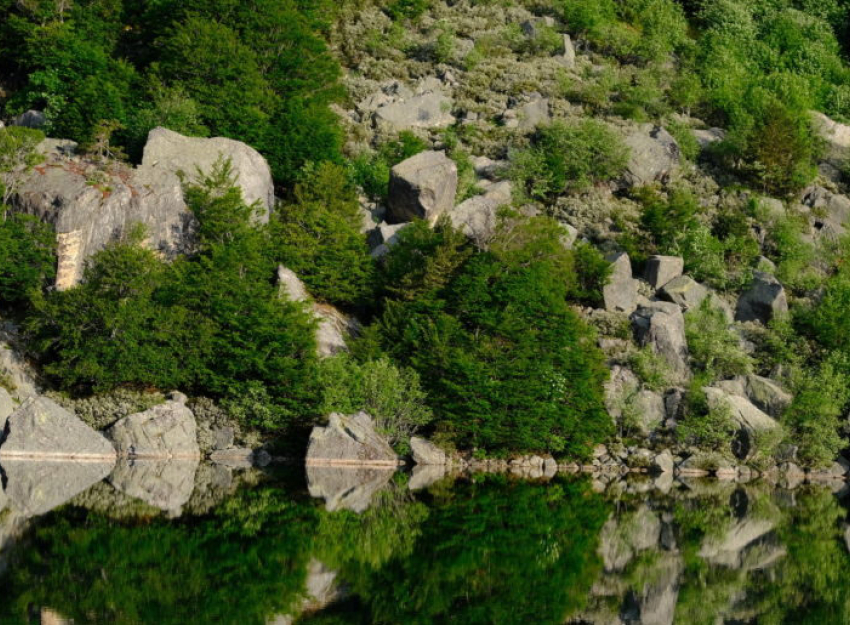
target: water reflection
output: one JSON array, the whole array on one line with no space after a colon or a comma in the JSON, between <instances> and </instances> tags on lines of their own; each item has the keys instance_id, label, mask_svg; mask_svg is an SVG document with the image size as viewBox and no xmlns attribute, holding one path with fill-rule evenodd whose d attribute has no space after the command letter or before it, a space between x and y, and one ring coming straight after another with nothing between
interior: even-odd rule
<instances>
[{"instance_id":1,"label":"water reflection","mask_svg":"<svg viewBox=\"0 0 850 625\"><path fill-rule=\"evenodd\" d=\"M643 623L847 623L850 619L846 512L839 494L812 485L786 491L761 483L740 484L706 480L657 483L651 480L606 483L603 493L590 478L566 477L528 482L505 476L406 475L334 469L268 477L205 464L189 467L140 464L116 468L109 479L73 496L65 506L20 525L23 514L9 506L0 516L0 560L7 558L0 623L33 623L71 619L76 623L249 623L283 625L299 623ZM8 490L16 470L6 471L7 495L13 502L19 495Z\"/></svg>"}]
</instances>

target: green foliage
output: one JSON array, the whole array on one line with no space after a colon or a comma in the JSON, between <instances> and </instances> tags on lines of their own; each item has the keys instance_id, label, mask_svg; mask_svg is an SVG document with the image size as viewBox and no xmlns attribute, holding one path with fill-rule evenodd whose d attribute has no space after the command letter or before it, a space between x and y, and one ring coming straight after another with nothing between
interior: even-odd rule
<instances>
[{"instance_id":1,"label":"green foliage","mask_svg":"<svg viewBox=\"0 0 850 625\"><path fill-rule=\"evenodd\" d=\"M320 299L338 304L351 305L364 302L370 293L373 279L373 261L362 233L363 219L356 191L349 181L345 170L340 166L324 162L320 166L307 168L295 188L293 200L280 205L273 219L271 231L277 258L303 280L311 294Z\"/></svg>"},{"instance_id":2,"label":"green foliage","mask_svg":"<svg viewBox=\"0 0 850 625\"><path fill-rule=\"evenodd\" d=\"M326 105L341 97L339 66L328 50L321 33L329 27L327 20L335 13L329 4L263 0L240 6L226 0L75 3L68 11L29 11L30 1L0 6L0 70L22 84L6 106L10 113L37 107L46 113L49 133L87 144L93 141L95 126L102 120L114 120L127 130L117 134L116 141L137 159L149 130L158 124L195 136L222 135L250 143L267 156L277 181L290 185L305 162L340 161L342 140L338 121Z\"/></svg>"},{"instance_id":3,"label":"green foliage","mask_svg":"<svg viewBox=\"0 0 850 625\"><path fill-rule=\"evenodd\" d=\"M656 354L649 345L634 353L634 354L629 360L629 365L644 386L650 390L657 391L661 391L670 386L670 382L673 376L669 365L663 358Z\"/></svg>"},{"instance_id":4,"label":"green foliage","mask_svg":"<svg viewBox=\"0 0 850 625\"><path fill-rule=\"evenodd\" d=\"M73 393L105 392L119 386L166 389L179 388L233 400L234 412L249 425L274 431L315 413L316 402L314 321L301 305L281 299L273 281L276 266L265 229L253 223L256 207L245 205L239 189L233 187L227 164L221 164L185 193L187 202L199 221L198 253L168 265L144 245L145 229L139 229L95 255L86 267L81 285L38 298L28 324L28 334L49 378L63 389Z\"/></svg>"},{"instance_id":5,"label":"green foliage","mask_svg":"<svg viewBox=\"0 0 850 625\"><path fill-rule=\"evenodd\" d=\"M52 228L35 217L19 214L8 214L0 223L0 302L4 305L19 305L26 302L55 276L55 236Z\"/></svg>"},{"instance_id":6,"label":"green foliage","mask_svg":"<svg viewBox=\"0 0 850 625\"><path fill-rule=\"evenodd\" d=\"M804 465L814 467L827 467L846 444L839 434L844 409L850 397L848 389L847 367L846 362L827 360L816 371L806 374L794 387L795 394L793 402L783 414L782 422L788 428L790 437L798 447L798 458Z\"/></svg>"},{"instance_id":7,"label":"green foliage","mask_svg":"<svg viewBox=\"0 0 850 625\"><path fill-rule=\"evenodd\" d=\"M595 2L584 2L580 0L560 0L559 5L563 19L572 31L581 34L600 50L613 54L625 60L637 60L643 62L662 61L674 51L688 43L687 23L681 7L671 0L627 0L619 3L614 0L603 0Z\"/></svg>"},{"instance_id":8,"label":"green foliage","mask_svg":"<svg viewBox=\"0 0 850 625\"><path fill-rule=\"evenodd\" d=\"M686 324L686 336L691 357L694 362L707 376L711 380L722 379L750 373L752 369L752 358L741 348L741 340L737 333L731 328L724 312L712 303L711 298L707 298L698 309L690 312L685 316Z\"/></svg>"},{"instance_id":9,"label":"green foliage","mask_svg":"<svg viewBox=\"0 0 850 625\"><path fill-rule=\"evenodd\" d=\"M416 19L425 13L431 6L431 0L394 0L385 8L390 17L397 20L402 19Z\"/></svg>"},{"instance_id":10,"label":"green foliage","mask_svg":"<svg viewBox=\"0 0 850 625\"><path fill-rule=\"evenodd\" d=\"M699 412L695 410L691 410L684 420L678 425L677 436L687 444L696 446L701 450L712 452L728 457L731 452L731 445L737 428L731 416L731 408L727 405L721 405Z\"/></svg>"},{"instance_id":11,"label":"green foliage","mask_svg":"<svg viewBox=\"0 0 850 625\"><path fill-rule=\"evenodd\" d=\"M402 453L407 451L410 436L433 421L433 414L427 403L427 397L421 388L419 376L415 371L397 366L384 357L359 364L345 354L325 360L321 365L320 372L324 396L321 409L322 414L337 412L349 414L363 410L373 417L377 430L386 436L388 441Z\"/></svg>"},{"instance_id":12,"label":"green foliage","mask_svg":"<svg viewBox=\"0 0 850 625\"><path fill-rule=\"evenodd\" d=\"M651 254L680 255L685 260L685 271L696 280L716 288L725 289L743 286L749 279L751 265L760 252L759 244L751 232L748 215L738 212L719 212L712 223L707 225L699 217L701 211L696 197L689 191L673 188L665 198L652 188L642 188L634 191L634 198L640 202L642 209L638 222L621 236L621 243L634 261L641 263Z\"/></svg>"},{"instance_id":13,"label":"green foliage","mask_svg":"<svg viewBox=\"0 0 850 625\"><path fill-rule=\"evenodd\" d=\"M472 254L462 236L444 222L433 231L415 224L403 232L401 242L387 256L384 291L392 295L379 322L382 345L389 355L419 372L437 417L437 430L458 443L493 451L516 450L549 450L573 456L585 456L611 426L602 406L601 384L606 374L591 331L566 304L571 282L570 254L560 243L561 230L556 225L550 229L533 220L525 225L509 223L491 246L491 252Z\"/></svg>"},{"instance_id":14,"label":"green foliage","mask_svg":"<svg viewBox=\"0 0 850 625\"><path fill-rule=\"evenodd\" d=\"M36 149L39 143L44 139L44 135L41 131L24 128L13 127L11 128L0 128L0 210L5 218L6 210L6 205L17 190L22 174L28 172L43 160L43 156Z\"/></svg>"},{"instance_id":15,"label":"green foliage","mask_svg":"<svg viewBox=\"0 0 850 625\"><path fill-rule=\"evenodd\" d=\"M11 623L27 623L31 604L44 605L77 622L155 623L176 624L199 620L221 623L265 624L272 614L293 611L302 599L311 545L311 531L317 521L311 508L294 504L280 489L268 488L241 492L207 518L184 521L156 519L138 523L120 524L77 508L47 518L31 536L31 548L24 551L15 572L4 579L4 603L0 610L0 620Z\"/></svg>"},{"instance_id":16,"label":"green foliage","mask_svg":"<svg viewBox=\"0 0 850 625\"><path fill-rule=\"evenodd\" d=\"M340 573L360 599L363 622L424 624L452 620L465 623L561 622L586 606L589 588L602 566L596 551L599 531L607 517L609 507L582 482L560 482L547 486L519 482L506 484L497 478L456 485L452 491L438 497L414 531L416 538L409 547L403 542L396 557L388 558L382 566L372 566L368 560L364 563L359 549L348 550L348 561L341 562ZM344 540L363 535L362 523L350 522L349 531L334 533ZM399 512L404 521L416 511L409 505ZM406 527L403 521L398 522L403 538Z\"/></svg>"},{"instance_id":17,"label":"green foliage","mask_svg":"<svg viewBox=\"0 0 850 625\"><path fill-rule=\"evenodd\" d=\"M567 191L581 190L598 182L611 180L622 174L627 164L629 153L621 138L603 122L589 119L574 123L556 122L538 129L530 149L514 152L511 156L511 176L518 188L533 199L552 201L559 195Z\"/></svg>"}]
</instances>

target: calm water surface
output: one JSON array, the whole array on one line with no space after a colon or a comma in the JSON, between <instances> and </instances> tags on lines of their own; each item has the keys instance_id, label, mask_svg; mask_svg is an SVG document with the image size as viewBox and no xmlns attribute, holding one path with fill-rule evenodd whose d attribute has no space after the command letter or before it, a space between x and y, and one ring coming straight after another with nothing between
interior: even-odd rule
<instances>
[{"instance_id":1,"label":"calm water surface","mask_svg":"<svg viewBox=\"0 0 850 625\"><path fill-rule=\"evenodd\" d=\"M549 481L522 481L503 476L447 477L339 469L265 473L207 465L150 463L119 466L104 479L92 466L4 466L0 521L0 623L303 624L384 623L688 623L850 623L850 559L845 538L847 512L842 489L806 486L789 491L757 483L634 481L601 485L583 477L557 477Z\"/></svg>"}]
</instances>

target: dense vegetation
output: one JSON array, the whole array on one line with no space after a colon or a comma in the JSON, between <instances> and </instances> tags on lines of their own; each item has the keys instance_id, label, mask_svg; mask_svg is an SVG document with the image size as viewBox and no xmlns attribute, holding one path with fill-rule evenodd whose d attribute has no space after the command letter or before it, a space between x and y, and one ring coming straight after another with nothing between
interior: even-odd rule
<instances>
[{"instance_id":1,"label":"dense vegetation","mask_svg":"<svg viewBox=\"0 0 850 625\"><path fill-rule=\"evenodd\" d=\"M0 70L4 85L15 92L5 106L10 114L38 107L48 118L47 133L91 145L102 120L117 121L117 137L131 155L139 156L149 129L161 125L193 136L225 136L247 142L264 152L279 182L292 182L304 162L339 161L342 134L327 104L343 96L337 81L340 71L321 36L336 11L333 1L259 0L246 3L218 0L148 2L39 0L20 2L5 0L0 4Z\"/></svg>"},{"instance_id":2,"label":"dense vegetation","mask_svg":"<svg viewBox=\"0 0 850 625\"><path fill-rule=\"evenodd\" d=\"M144 247L145 232L132 232L91 259L80 287L59 294L49 289L55 271L50 228L8 209L21 171L38 165L39 130L0 128L0 306L23 326L30 350L49 382L76 397L124 388L164 390L177 387L218 400L243 424L272 433L311 424L328 411L368 408L400 450L411 432L421 428L448 446L474 447L484 454L535 451L579 457L614 431L602 408L605 367L595 336L626 338L622 325L581 314L581 306L599 307L608 270L599 249L625 249L638 273L650 254L682 255L688 275L730 301L750 283L754 268L770 269L790 293L792 311L763 327L730 326L715 308L687 313L693 375L688 402L691 432L726 431L727 419L707 414L700 386L747 372L775 377L796 396L782 424L806 464L826 464L844 445L840 419L847 403L850 349L846 342L847 240L815 236L808 211L799 207L800 190L816 179L822 147L812 127L810 110L850 120L850 68L847 63L850 7L845 0L550 0L478 0L447 5L436 0L295 0L123 2L119 0L0 0L0 109L6 118L35 107L47 116L42 132L79 141L83 150L99 152L108 137L112 153L138 160L149 130L159 124L192 136L220 135L246 141L269 159L280 201L268 226L256 223L223 167L185 193L200 226L197 253L168 264ZM591 223L571 250L562 245L564 233L550 216L528 218L508 209L487 248L474 246L447 224L408 226L389 256L372 259L363 234L363 202L385 203L391 167L420 151L444 148L460 169L459 202L480 192L470 154L486 154L507 162L499 175L513 181L514 209L558 217L584 211ZM446 129L367 132L330 105L354 109L361 78L420 77L435 67L464 73L455 104L470 115ZM624 190L618 186L630 155L620 128L648 121L664 125L674 135L691 170L680 183ZM310 306L289 302L275 280L279 263L299 274L314 299L356 315L365 327L350 356L320 361L315 354ZM517 132L475 96L497 83L507 101L538 88L557 104L552 123ZM533 36L512 22L470 42L468 13L509 15L527 10L559 20L535 26ZM512 76L561 52L563 29L594 62L580 70ZM665 389L665 374L645 351L627 356L645 388ZM620 209L596 219L595 193L611 185ZM701 147L690 131L711 126L725 128L723 139ZM721 186L716 204L705 204L709 185ZM595 226L611 221L612 237L599 236ZM359 68L360 75L346 82L342 65ZM782 207L758 199L760 192L780 199ZM456 25L446 22L447 10L463 14Z\"/></svg>"},{"instance_id":3,"label":"dense vegetation","mask_svg":"<svg viewBox=\"0 0 850 625\"><path fill-rule=\"evenodd\" d=\"M27 623L30 606L46 606L74 620L123 623L176 623L204 619L219 623L266 623L277 614L298 614L306 593L305 585L309 561L318 562L337 573L336 583L346 585L361 604L346 614L343 622L416 623L452 618L465 623L497 622L520 623L534 615L537 622L557 623L583 606L600 564L595 548L609 506L583 482L552 485L506 484L492 479L439 496L428 505L413 499L403 484L376 494L374 505L361 516L347 510L328 512L311 503L297 500L280 488L266 487L242 491L204 518L179 520L117 521L73 507L46 517L19 552L4 581L4 600L0 613L4 623Z\"/></svg>"}]
</instances>

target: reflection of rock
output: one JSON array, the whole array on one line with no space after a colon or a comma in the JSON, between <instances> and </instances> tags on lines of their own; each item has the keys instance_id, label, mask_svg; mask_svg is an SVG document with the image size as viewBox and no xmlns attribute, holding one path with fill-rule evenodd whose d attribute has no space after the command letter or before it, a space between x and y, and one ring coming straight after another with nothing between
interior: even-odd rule
<instances>
[{"instance_id":1,"label":"reflection of rock","mask_svg":"<svg viewBox=\"0 0 850 625\"><path fill-rule=\"evenodd\" d=\"M645 505L632 514L623 516L619 518L612 516L603 527L600 537L600 545L599 550L607 571L614 571L623 570L638 552L657 547L661 529L661 522L655 513Z\"/></svg>"},{"instance_id":2,"label":"reflection of rock","mask_svg":"<svg viewBox=\"0 0 850 625\"><path fill-rule=\"evenodd\" d=\"M96 460L106 462L114 462L115 451L110 442L75 416L45 396L27 399L8 419L7 426L8 434L0 449L0 458L35 458Z\"/></svg>"},{"instance_id":3,"label":"reflection of rock","mask_svg":"<svg viewBox=\"0 0 850 625\"><path fill-rule=\"evenodd\" d=\"M108 476L114 465L114 460L110 462L100 462L72 460L56 461L44 461L3 459L2 466L7 479L6 490L10 508L26 516L35 516L43 514L65 503L75 496Z\"/></svg>"},{"instance_id":4,"label":"reflection of rock","mask_svg":"<svg viewBox=\"0 0 850 625\"><path fill-rule=\"evenodd\" d=\"M294 610L294 614L278 615L269 621L269 625L289 625L295 622L297 616L306 612L318 612L344 596L344 592L337 583L337 572L328 568L318 560L312 559L308 565L305 586L306 595L299 606Z\"/></svg>"},{"instance_id":5,"label":"reflection of rock","mask_svg":"<svg viewBox=\"0 0 850 625\"><path fill-rule=\"evenodd\" d=\"M330 414L327 427L314 427L311 433L306 459L306 465L320 465L396 467L398 463L397 456L383 437L376 432L371 418L365 411L354 415Z\"/></svg>"},{"instance_id":6,"label":"reflection of rock","mask_svg":"<svg viewBox=\"0 0 850 625\"><path fill-rule=\"evenodd\" d=\"M723 565L732 568L741 568L743 551L749 546L773 530L774 525L771 521L751 518L747 518L733 525L719 537L708 537L703 543L699 555L706 560L714 564Z\"/></svg>"},{"instance_id":7,"label":"reflection of rock","mask_svg":"<svg viewBox=\"0 0 850 625\"><path fill-rule=\"evenodd\" d=\"M666 554L655 562L648 574L644 576L644 584L638 593L638 597L640 608L640 625L671 625L674 621L675 609L678 601L679 579L684 568L680 555Z\"/></svg>"},{"instance_id":8,"label":"reflection of rock","mask_svg":"<svg viewBox=\"0 0 850 625\"><path fill-rule=\"evenodd\" d=\"M307 477L309 493L313 498L324 498L326 502L326 509L331 512L344 509L350 510L359 514L369 508L374 494L385 487L389 482L394 473L393 469L341 467L326 467L307 465Z\"/></svg>"},{"instance_id":9,"label":"reflection of rock","mask_svg":"<svg viewBox=\"0 0 850 625\"><path fill-rule=\"evenodd\" d=\"M171 458L189 458L196 459L200 457L200 450L197 439L197 428L193 412L182 403L177 401L169 401L142 412L130 415L118 421L106 431L106 435L114 443L119 455L125 457L166 459Z\"/></svg>"},{"instance_id":10,"label":"reflection of rock","mask_svg":"<svg viewBox=\"0 0 850 625\"><path fill-rule=\"evenodd\" d=\"M109 479L110 483L118 490L132 497L139 499L152 506L178 515L182 508L191 497L194 487L195 474L199 463L199 459L143 460L120 459Z\"/></svg>"},{"instance_id":11,"label":"reflection of rock","mask_svg":"<svg viewBox=\"0 0 850 625\"><path fill-rule=\"evenodd\" d=\"M444 478L446 474L445 467L436 465L416 465L413 469L408 485L410 490L419 490L427 488Z\"/></svg>"}]
</instances>

